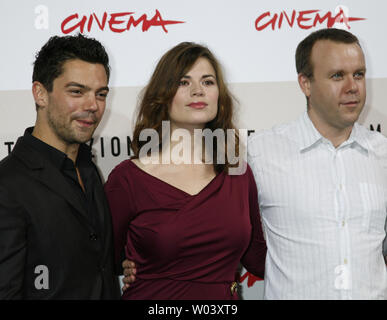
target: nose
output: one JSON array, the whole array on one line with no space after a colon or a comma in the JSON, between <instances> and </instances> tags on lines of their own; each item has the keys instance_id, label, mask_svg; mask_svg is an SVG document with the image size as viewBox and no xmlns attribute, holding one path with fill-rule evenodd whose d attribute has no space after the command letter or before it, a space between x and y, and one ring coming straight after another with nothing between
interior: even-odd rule
<instances>
[{"instance_id":1,"label":"nose","mask_svg":"<svg viewBox=\"0 0 387 320\"><path fill-rule=\"evenodd\" d=\"M200 83L195 83L193 82L191 86L191 95L194 96L203 96L204 94L203 88L202 87Z\"/></svg>"},{"instance_id":2,"label":"nose","mask_svg":"<svg viewBox=\"0 0 387 320\"><path fill-rule=\"evenodd\" d=\"M350 77L348 77L346 84L346 88L345 86L346 92L351 93L356 93L358 91L358 87L357 80L352 76Z\"/></svg>"},{"instance_id":3,"label":"nose","mask_svg":"<svg viewBox=\"0 0 387 320\"><path fill-rule=\"evenodd\" d=\"M85 103L85 109L86 111L95 112L98 110L98 102L96 97L94 93L90 92Z\"/></svg>"}]
</instances>

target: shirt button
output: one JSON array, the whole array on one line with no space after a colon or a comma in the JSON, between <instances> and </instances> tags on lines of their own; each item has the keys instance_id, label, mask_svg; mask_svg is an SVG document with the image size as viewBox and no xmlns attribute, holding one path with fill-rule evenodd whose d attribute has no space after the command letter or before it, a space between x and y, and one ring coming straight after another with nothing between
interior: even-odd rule
<instances>
[{"instance_id":1,"label":"shirt button","mask_svg":"<svg viewBox=\"0 0 387 320\"><path fill-rule=\"evenodd\" d=\"M346 226L345 225L345 220L343 220L342 223L342 227Z\"/></svg>"},{"instance_id":2,"label":"shirt button","mask_svg":"<svg viewBox=\"0 0 387 320\"><path fill-rule=\"evenodd\" d=\"M344 259L344 264L346 265L348 263L347 259Z\"/></svg>"},{"instance_id":3,"label":"shirt button","mask_svg":"<svg viewBox=\"0 0 387 320\"><path fill-rule=\"evenodd\" d=\"M89 239L93 241L96 241L98 238L97 234L93 233L92 232L89 236Z\"/></svg>"}]
</instances>

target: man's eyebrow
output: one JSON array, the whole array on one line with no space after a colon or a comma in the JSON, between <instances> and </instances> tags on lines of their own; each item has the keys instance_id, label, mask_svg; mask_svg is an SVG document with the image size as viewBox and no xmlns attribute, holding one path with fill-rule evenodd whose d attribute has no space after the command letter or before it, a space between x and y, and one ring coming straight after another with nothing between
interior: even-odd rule
<instances>
[{"instance_id":1,"label":"man's eyebrow","mask_svg":"<svg viewBox=\"0 0 387 320\"><path fill-rule=\"evenodd\" d=\"M76 82L71 82L67 83L65 87L67 88L68 87L77 87L85 89L90 89L89 87Z\"/></svg>"},{"instance_id":2,"label":"man's eyebrow","mask_svg":"<svg viewBox=\"0 0 387 320\"><path fill-rule=\"evenodd\" d=\"M333 68L329 70L328 71L329 74L340 73L344 73L344 70L341 68Z\"/></svg>"},{"instance_id":3,"label":"man's eyebrow","mask_svg":"<svg viewBox=\"0 0 387 320\"><path fill-rule=\"evenodd\" d=\"M67 83L65 87L67 88L68 87L76 87L88 90L91 90L91 88L85 85L75 82L70 82L68 83ZM109 87L105 86L106 87L102 87L96 90L99 92L100 91L109 91Z\"/></svg>"},{"instance_id":4,"label":"man's eyebrow","mask_svg":"<svg viewBox=\"0 0 387 320\"><path fill-rule=\"evenodd\" d=\"M366 67L362 67L358 69L357 68L356 72L364 72L364 74L367 70Z\"/></svg>"},{"instance_id":5,"label":"man's eyebrow","mask_svg":"<svg viewBox=\"0 0 387 320\"><path fill-rule=\"evenodd\" d=\"M333 69L329 70L330 75L331 74L338 73L344 73L348 72L344 69L338 68L337 69ZM361 67L357 69L356 68L355 72L366 72L366 67Z\"/></svg>"},{"instance_id":6,"label":"man's eyebrow","mask_svg":"<svg viewBox=\"0 0 387 320\"><path fill-rule=\"evenodd\" d=\"M97 90L98 92L101 91L108 91L109 93L109 89L110 90L108 86L104 86L106 87L102 87Z\"/></svg>"}]
</instances>

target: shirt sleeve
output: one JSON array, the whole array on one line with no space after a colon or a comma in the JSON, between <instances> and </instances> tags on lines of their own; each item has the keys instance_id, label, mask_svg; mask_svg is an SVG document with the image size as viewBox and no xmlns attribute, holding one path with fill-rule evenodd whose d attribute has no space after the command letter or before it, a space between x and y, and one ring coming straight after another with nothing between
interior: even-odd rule
<instances>
[{"instance_id":1,"label":"shirt sleeve","mask_svg":"<svg viewBox=\"0 0 387 320\"><path fill-rule=\"evenodd\" d=\"M25 214L24 209L12 199L6 189L0 186L0 300L9 299L23 299L23 290L24 272L27 249L26 241L27 231L27 220Z\"/></svg>"},{"instance_id":2,"label":"shirt sleeve","mask_svg":"<svg viewBox=\"0 0 387 320\"><path fill-rule=\"evenodd\" d=\"M267 250L266 243L264 238L259 207L258 202L258 193L256 184L251 170L248 165L246 174L248 175L249 191L249 203L250 217L252 228L252 235L250 243L248 248L244 254L241 260L242 264L246 269L249 272L258 277L264 278L265 262Z\"/></svg>"},{"instance_id":3,"label":"shirt sleeve","mask_svg":"<svg viewBox=\"0 0 387 320\"><path fill-rule=\"evenodd\" d=\"M112 220L114 240L115 254L116 270L122 272L121 264L125 257L125 248L130 221L134 218L136 211L134 206L132 185L131 184L127 173L122 170L123 168L119 166L112 171L104 187L105 193L109 204Z\"/></svg>"}]
</instances>

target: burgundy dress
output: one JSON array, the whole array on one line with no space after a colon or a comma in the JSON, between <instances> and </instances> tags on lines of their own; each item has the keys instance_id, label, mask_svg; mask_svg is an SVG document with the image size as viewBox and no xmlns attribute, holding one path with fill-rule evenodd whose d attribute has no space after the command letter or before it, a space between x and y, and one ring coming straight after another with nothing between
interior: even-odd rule
<instances>
[{"instance_id":1,"label":"burgundy dress","mask_svg":"<svg viewBox=\"0 0 387 320\"><path fill-rule=\"evenodd\" d=\"M242 175L228 175L224 173L219 174L201 191L196 195L191 195L143 171L130 160L125 160L112 171L105 186L113 221L116 261L119 266L124 252L127 259L135 261L137 269L136 281L123 293L123 299L158 299L162 300L173 299L215 299L220 300L237 299L237 293L233 294L230 288L240 261L249 272L263 278L266 252L266 245L263 237L258 206L256 185L250 168Z\"/></svg>"}]
</instances>

